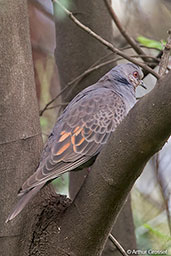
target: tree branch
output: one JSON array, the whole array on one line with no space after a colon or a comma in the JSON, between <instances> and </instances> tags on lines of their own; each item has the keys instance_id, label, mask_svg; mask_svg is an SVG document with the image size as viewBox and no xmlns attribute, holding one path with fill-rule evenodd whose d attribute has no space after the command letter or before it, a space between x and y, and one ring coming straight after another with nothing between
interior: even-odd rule
<instances>
[{"instance_id":1,"label":"tree branch","mask_svg":"<svg viewBox=\"0 0 171 256\"><path fill-rule=\"evenodd\" d=\"M121 56L129 61L130 61L141 67L146 70L150 73L154 75L158 80L160 77L155 71L143 63L136 60L135 60L115 47L109 42L104 39L93 31L88 27L83 24L68 10L63 6L59 0L52 0L52 2L58 4L58 5L68 16L74 23L82 29L104 45L110 50L120 56Z\"/></svg>"},{"instance_id":2,"label":"tree branch","mask_svg":"<svg viewBox=\"0 0 171 256\"><path fill-rule=\"evenodd\" d=\"M120 252L123 256L128 256L128 255L124 249L115 238L112 234L109 234L109 238L116 247Z\"/></svg>"},{"instance_id":3,"label":"tree branch","mask_svg":"<svg viewBox=\"0 0 171 256\"><path fill-rule=\"evenodd\" d=\"M169 59L171 51L171 28L168 32L169 36L168 37L167 42L163 51L163 56L162 54L161 60L159 66L159 75L161 76L165 75L168 65L169 61Z\"/></svg>"}]
</instances>

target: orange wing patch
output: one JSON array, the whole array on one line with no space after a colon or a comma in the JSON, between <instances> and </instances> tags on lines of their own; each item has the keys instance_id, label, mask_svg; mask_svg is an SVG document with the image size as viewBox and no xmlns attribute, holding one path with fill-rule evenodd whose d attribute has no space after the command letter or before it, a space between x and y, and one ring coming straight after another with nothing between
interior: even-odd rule
<instances>
[{"instance_id":1,"label":"orange wing patch","mask_svg":"<svg viewBox=\"0 0 171 256\"><path fill-rule=\"evenodd\" d=\"M70 142L66 144L61 148L60 147L59 151L57 151L56 155L60 155L61 154L69 147L71 143Z\"/></svg>"},{"instance_id":2,"label":"orange wing patch","mask_svg":"<svg viewBox=\"0 0 171 256\"><path fill-rule=\"evenodd\" d=\"M71 141L74 146L75 144L75 137L79 135L78 134L81 132L82 137L83 135L82 131L83 133L83 128L79 126L75 128L73 132L73 134L71 138ZM76 145L79 145L86 139L82 138L79 144Z\"/></svg>"},{"instance_id":3,"label":"orange wing patch","mask_svg":"<svg viewBox=\"0 0 171 256\"><path fill-rule=\"evenodd\" d=\"M75 136L74 135L71 137L71 141L74 146L75 143Z\"/></svg>"},{"instance_id":4,"label":"orange wing patch","mask_svg":"<svg viewBox=\"0 0 171 256\"><path fill-rule=\"evenodd\" d=\"M73 132L76 133L80 128L80 126L77 126L74 130Z\"/></svg>"},{"instance_id":5,"label":"orange wing patch","mask_svg":"<svg viewBox=\"0 0 171 256\"><path fill-rule=\"evenodd\" d=\"M73 135L77 136L83 129L83 128L79 126L75 128L73 132L74 134Z\"/></svg>"},{"instance_id":6,"label":"orange wing patch","mask_svg":"<svg viewBox=\"0 0 171 256\"><path fill-rule=\"evenodd\" d=\"M59 142L60 142L64 141L67 137L71 135L70 131L69 133L67 133L64 131L62 131L61 134L62 135L59 140Z\"/></svg>"},{"instance_id":7,"label":"orange wing patch","mask_svg":"<svg viewBox=\"0 0 171 256\"><path fill-rule=\"evenodd\" d=\"M64 135L65 133L65 131L61 131L60 135Z\"/></svg>"},{"instance_id":8,"label":"orange wing patch","mask_svg":"<svg viewBox=\"0 0 171 256\"><path fill-rule=\"evenodd\" d=\"M84 136L77 145L76 143L76 146L78 146L82 144L85 140Z\"/></svg>"},{"instance_id":9,"label":"orange wing patch","mask_svg":"<svg viewBox=\"0 0 171 256\"><path fill-rule=\"evenodd\" d=\"M77 152L75 144L74 143L73 148L74 152Z\"/></svg>"},{"instance_id":10,"label":"orange wing patch","mask_svg":"<svg viewBox=\"0 0 171 256\"><path fill-rule=\"evenodd\" d=\"M77 146L81 145L85 140L84 136L79 142L79 143L76 144L75 142L75 138L80 134L80 131L82 136L83 136L83 127L78 126L78 127L75 128L73 132L73 134L71 138L71 140L73 147L74 152L77 152L76 147Z\"/></svg>"}]
</instances>

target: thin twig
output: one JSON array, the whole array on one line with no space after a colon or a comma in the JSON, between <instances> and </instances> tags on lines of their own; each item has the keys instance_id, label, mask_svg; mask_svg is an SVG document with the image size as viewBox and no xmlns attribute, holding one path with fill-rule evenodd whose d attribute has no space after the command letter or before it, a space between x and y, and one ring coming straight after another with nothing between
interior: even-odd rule
<instances>
[{"instance_id":1,"label":"thin twig","mask_svg":"<svg viewBox=\"0 0 171 256\"><path fill-rule=\"evenodd\" d=\"M143 57L141 58L146 57L149 59L145 62L149 62L149 63L153 61L154 62L155 61L157 63L161 62L160 61L160 59L156 57L154 57L150 55L143 55L139 54L141 55L131 55L131 57L136 58ZM151 59L151 60L150 61L150 59Z\"/></svg>"},{"instance_id":2,"label":"thin twig","mask_svg":"<svg viewBox=\"0 0 171 256\"><path fill-rule=\"evenodd\" d=\"M115 54L112 52L108 52L110 53L106 54L98 59L98 60L93 63L89 68L93 67L99 64L100 63L102 63L100 62L111 56Z\"/></svg>"},{"instance_id":3,"label":"thin twig","mask_svg":"<svg viewBox=\"0 0 171 256\"><path fill-rule=\"evenodd\" d=\"M64 107L68 105L68 103L66 102L64 103L60 103L54 106L50 107L49 107L45 110L49 110L60 107Z\"/></svg>"},{"instance_id":4,"label":"thin twig","mask_svg":"<svg viewBox=\"0 0 171 256\"><path fill-rule=\"evenodd\" d=\"M159 75L161 76L165 75L168 65L169 61L169 59L171 51L171 28L168 32L169 36L168 37L167 42L163 51L163 56L162 54L161 60L159 66Z\"/></svg>"},{"instance_id":5,"label":"thin twig","mask_svg":"<svg viewBox=\"0 0 171 256\"><path fill-rule=\"evenodd\" d=\"M162 51L158 49L159 48L151 47L139 44L140 49L141 48L144 48L158 51L158 52ZM132 47L130 46L124 46L126 47L119 48L119 50L123 50L132 49Z\"/></svg>"},{"instance_id":6,"label":"thin twig","mask_svg":"<svg viewBox=\"0 0 171 256\"><path fill-rule=\"evenodd\" d=\"M111 241L120 252L123 256L128 256L128 255L124 249L112 234L110 232L109 237L109 238Z\"/></svg>"},{"instance_id":7,"label":"thin twig","mask_svg":"<svg viewBox=\"0 0 171 256\"><path fill-rule=\"evenodd\" d=\"M109 42L104 39L93 31L88 27L83 24L68 10L63 6L59 0L51 0L59 6L60 6L61 10L62 8L63 10L74 23L89 34L104 45L113 52L126 59L131 62L132 62L146 70L150 73L154 75L158 80L160 77L155 71L143 63L139 62L140 61L135 60L126 54L122 52L117 48L115 47Z\"/></svg>"},{"instance_id":8,"label":"thin twig","mask_svg":"<svg viewBox=\"0 0 171 256\"><path fill-rule=\"evenodd\" d=\"M73 84L75 79L74 80L70 82L61 90L59 94L58 94L51 100L46 104L42 110L40 110L39 115L40 116L44 115L43 114L47 109L49 105L50 105L62 95L62 93L64 93L68 88L70 86Z\"/></svg>"},{"instance_id":9,"label":"thin twig","mask_svg":"<svg viewBox=\"0 0 171 256\"><path fill-rule=\"evenodd\" d=\"M121 24L114 10L111 5L108 1L109 0L104 0L104 2L115 24L119 30L120 32L126 40L130 46L134 49L137 54L141 55L142 58L145 62L148 61L148 58L147 58L145 53L139 46L132 37L130 37L128 33L126 31Z\"/></svg>"}]
</instances>

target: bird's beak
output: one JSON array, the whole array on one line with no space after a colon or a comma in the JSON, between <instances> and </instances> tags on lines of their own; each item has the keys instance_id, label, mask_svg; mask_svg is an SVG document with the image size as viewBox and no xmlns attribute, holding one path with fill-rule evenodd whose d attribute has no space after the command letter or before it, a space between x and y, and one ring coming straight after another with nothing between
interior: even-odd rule
<instances>
[{"instance_id":1,"label":"bird's beak","mask_svg":"<svg viewBox=\"0 0 171 256\"><path fill-rule=\"evenodd\" d=\"M145 89L147 89L147 88L144 83L143 80L140 80L140 84L139 85Z\"/></svg>"}]
</instances>

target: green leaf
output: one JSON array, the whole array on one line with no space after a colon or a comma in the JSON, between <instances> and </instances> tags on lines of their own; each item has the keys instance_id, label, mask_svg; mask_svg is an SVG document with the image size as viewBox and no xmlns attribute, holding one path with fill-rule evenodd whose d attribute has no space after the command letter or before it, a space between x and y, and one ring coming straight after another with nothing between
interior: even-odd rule
<instances>
[{"instance_id":1,"label":"green leaf","mask_svg":"<svg viewBox=\"0 0 171 256\"><path fill-rule=\"evenodd\" d=\"M137 36L137 41L141 44L147 47L150 47L155 48L159 50L163 50L163 47L166 43L166 41L163 41L161 42L147 38L143 36L139 36L138 38Z\"/></svg>"},{"instance_id":2,"label":"green leaf","mask_svg":"<svg viewBox=\"0 0 171 256\"><path fill-rule=\"evenodd\" d=\"M164 239L168 241L171 241L171 237L162 233L157 230L153 228L148 224L144 224L143 226L149 230L152 234L161 239Z\"/></svg>"}]
</instances>

